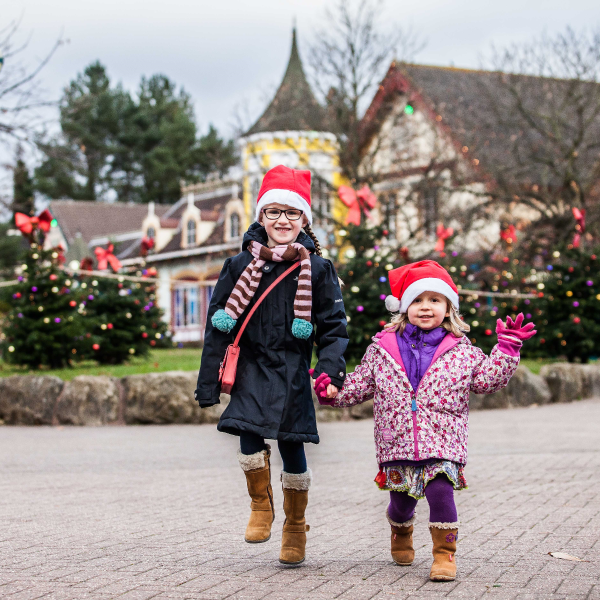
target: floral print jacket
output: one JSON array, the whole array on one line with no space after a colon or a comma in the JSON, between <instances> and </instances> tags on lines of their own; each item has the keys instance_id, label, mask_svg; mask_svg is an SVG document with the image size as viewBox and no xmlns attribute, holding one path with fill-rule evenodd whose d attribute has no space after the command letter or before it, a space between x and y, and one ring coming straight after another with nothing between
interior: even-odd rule
<instances>
[{"instance_id":1,"label":"floral print jacket","mask_svg":"<svg viewBox=\"0 0 600 600\"><path fill-rule=\"evenodd\" d=\"M469 391L479 394L496 392L506 386L519 365L519 358L503 354L496 345L488 358L481 349L472 345L469 339L448 334L439 345L430 366L422 378L417 390L413 390L406 374L394 332L381 332L376 335L356 370L348 375L333 404L339 407L351 406L374 398L374 417L377 460L379 464L396 460L418 460L437 458L467 464Z\"/></svg>"}]
</instances>

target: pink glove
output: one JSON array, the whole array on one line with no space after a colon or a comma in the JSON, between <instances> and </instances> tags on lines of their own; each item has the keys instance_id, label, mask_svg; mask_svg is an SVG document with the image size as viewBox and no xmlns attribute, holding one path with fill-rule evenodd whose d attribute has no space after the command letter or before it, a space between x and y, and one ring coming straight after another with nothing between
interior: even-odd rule
<instances>
[{"instance_id":1,"label":"pink glove","mask_svg":"<svg viewBox=\"0 0 600 600\"><path fill-rule=\"evenodd\" d=\"M520 312L514 323L510 316L507 317L506 324L500 319L497 320L496 332L498 335L498 344L500 351L510 356L518 357L523 341L533 337L537 332L533 323L528 323L524 326L522 326L524 315Z\"/></svg>"},{"instance_id":2,"label":"pink glove","mask_svg":"<svg viewBox=\"0 0 600 600\"><path fill-rule=\"evenodd\" d=\"M330 377L326 373L322 373L322 374L318 376L314 384L314 389L318 400L320 405L326 405L330 406L334 404L335 398L327 398L327 388L331 381ZM310 369L308 373L312 376L314 372L314 369Z\"/></svg>"}]
</instances>

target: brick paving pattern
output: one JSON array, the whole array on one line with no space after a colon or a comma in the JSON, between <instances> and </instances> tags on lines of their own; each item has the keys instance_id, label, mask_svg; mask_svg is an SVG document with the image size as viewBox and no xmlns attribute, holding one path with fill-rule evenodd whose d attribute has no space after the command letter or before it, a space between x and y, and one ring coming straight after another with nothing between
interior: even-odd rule
<instances>
[{"instance_id":1,"label":"brick paving pattern","mask_svg":"<svg viewBox=\"0 0 600 600\"><path fill-rule=\"evenodd\" d=\"M271 541L255 545L243 543L243 535L249 509L244 477L236 461L236 438L217 433L214 426L66 428L0 428L0 598L9 600L58 599L253 600L411 598L600 599L600 401L583 401L570 404L511 410L478 412L471 415L470 461L466 471L470 489L457 494L461 524L457 557L460 576L455 582L429 583L431 551L426 500L419 504L415 537L416 559L412 567L394 566L389 555L389 531L385 516L386 496L371 483L376 473L371 421L321 423L322 444L309 447L309 462L316 476L306 516L310 526L307 560L301 568L285 568L277 562L283 517L281 489L274 481L277 516ZM563 551L589 562L570 562L549 557L551 551ZM274 458L274 472L281 470L279 457Z\"/></svg>"}]
</instances>

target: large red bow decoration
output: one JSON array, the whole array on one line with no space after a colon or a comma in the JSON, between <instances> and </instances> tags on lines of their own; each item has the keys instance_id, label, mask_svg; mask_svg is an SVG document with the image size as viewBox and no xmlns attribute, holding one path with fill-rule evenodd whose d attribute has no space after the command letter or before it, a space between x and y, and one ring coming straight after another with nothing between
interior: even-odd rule
<instances>
[{"instance_id":1,"label":"large red bow decoration","mask_svg":"<svg viewBox=\"0 0 600 600\"><path fill-rule=\"evenodd\" d=\"M445 245L445 240L452 236L454 232L453 228L445 228L441 222L437 227L436 231L437 241L435 246L434 251L439 252L443 252Z\"/></svg>"},{"instance_id":2,"label":"large red bow decoration","mask_svg":"<svg viewBox=\"0 0 600 600\"><path fill-rule=\"evenodd\" d=\"M505 229L501 231L500 235L503 240L507 242L507 244L511 244L515 243L517 239L516 230L515 226L512 224Z\"/></svg>"},{"instance_id":3,"label":"large red bow decoration","mask_svg":"<svg viewBox=\"0 0 600 600\"><path fill-rule=\"evenodd\" d=\"M38 228L46 234L50 229L53 218L50 212L46 209L38 216L31 217L19 212L15 213L15 225L24 235L29 236L33 230Z\"/></svg>"},{"instance_id":4,"label":"large red bow decoration","mask_svg":"<svg viewBox=\"0 0 600 600\"><path fill-rule=\"evenodd\" d=\"M572 210L573 215L576 221L576 232L574 236L572 244L574 248L579 248L582 234L585 233L585 222L586 210L573 207Z\"/></svg>"},{"instance_id":5,"label":"large red bow decoration","mask_svg":"<svg viewBox=\"0 0 600 600\"><path fill-rule=\"evenodd\" d=\"M120 262L113 253L114 248L114 244L109 244L107 249L100 247L95 247L94 252L98 261L98 269L103 270L107 269L109 264L116 273L121 268L121 264Z\"/></svg>"},{"instance_id":6,"label":"large red bow decoration","mask_svg":"<svg viewBox=\"0 0 600 600\"><path fill-rule=\"evenodd\" d=\"M340 199L349 209L345 223L360 226L361 216L361 210L364 212L366 217L370 218L370 209L374 208L378 199L368 186L364 185L360 190L356 191L352 188L348 186L340 186L338 189L338 195Z\"/></svg>"},{"instance_id":7,"label":"large red bow decoration","mask_svg":"<svg viewBox=\"0 0 600 600\"><path fill-rule=\"evenodd\" d=\"M145 236L142 238L141 245L141 252L142 256L146 256L150 250L154 248L155 244L154 238L150 238Z\"/></svg>"}]
</instances>

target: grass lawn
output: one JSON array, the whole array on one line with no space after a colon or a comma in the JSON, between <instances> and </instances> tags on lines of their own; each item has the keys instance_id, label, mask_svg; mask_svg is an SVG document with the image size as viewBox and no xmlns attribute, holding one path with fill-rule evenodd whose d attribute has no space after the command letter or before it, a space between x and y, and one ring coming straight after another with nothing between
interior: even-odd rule
<instances>
[{"instance_id":1,"label":"grass lawn","mask_svg":"<svg viewBox=\"0 0 600 600\"><path fill-rule=\"evenodd\" d=\"M59 377L63 380L70 380L79 375L106 375L118 377L134 374L139 374L177 370L190 371L198 370L200 363L201 349L181 348L152 350L148 358L134 358L129 363L122 365L98 365L92 361L84 361L72 368L58 369L30 370L6 364L0 361L0 377L29 374L42 375L54 375Z\"/></svg>"}]
</instances>

